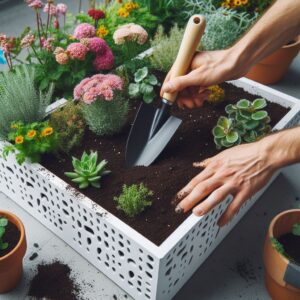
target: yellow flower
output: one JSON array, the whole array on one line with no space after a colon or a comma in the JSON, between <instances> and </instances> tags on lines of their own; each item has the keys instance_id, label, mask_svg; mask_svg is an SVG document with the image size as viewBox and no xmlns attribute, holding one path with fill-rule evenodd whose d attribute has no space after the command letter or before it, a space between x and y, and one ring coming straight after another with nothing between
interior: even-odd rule
<instances>
[{"instance_id":1,"label":"yellow flower","mask_svg":"<svg viewBox=\"0 0 300 300\"><path fill-rule=\"evenodd\" d=\"M242 5L242 0L234 0L233 3L234 6L242 6L243 4Z\"/></svg>"},{"instance_id":2,"label":"yellow flower","mask_svg":"<svg viewBox=\"0 0 300 300\"><path fill-rule=\"evenodd\" d=\"M13 123L12 125L11 123L11 129L17 129L18 128L17 124Z\"/></svg>"},{"instance_id":3,"label":"yellow flower","mask_svg":"<svg viewBox=\"0 0 300 300\"><path fill-rule=\"evenodd\" d=\"M122 17L127 18L129 16L129 12L124 8L120 8L118 11L118 15Z\"/></svg>"},{"instance_id":4,"label":"yellow flower","mask_svg":"<svg viewBox=\"0 0 300 300\"><path fill-rule=\"evenodd\" d=\"M100 25L96 33L97 36L101 38L105 37L109 32L109 31L104 25Z\"/></svg>"},{"instance_id":5,"label":"yellow flower","mask_svg":"<svg viewBox=\"0 0 300 300\"><path fill-rule=\"evenodd\" d=\"M213 85L207 88L211 92L210 95L208 97L207 101L210 103L215 104L219 103L223 101L225 96L225 91L218 85Z\"/></svg>"},{"instance_id":6,"label":"yellow flower","mask_svg":"<svg viewBox=\"0 0 300 300\"><path fill-rule=\"evenodd\" d=\"M18 144L22 144L24 140L23 136L19 135L21 136L17 136L15 139L15 143Z\"/></svg>"},{"instance_id":7,"label":"yellow flower","mask_svg":"<svg viewBox=\"0 0 300 300\"><path fill-rule=\"evenodd\" d=\"M248 4L248 0L241 0L242 4L243 5L247 5Z\"/></svg>"},{"instance_id":8,"label":"yellow flower","mask_svg":"<svg viewBox=\"0 0 300 300\"><path fill-rule=\"evenodd\" d=\"M41 134L42 137L51 135L53 132L53 128L52 127L48 127L44 129Z\"/></svg>"},{"instance_id":9,"label":"yellow flower","mask_svg":"<svg viewBox=\"0 0 300 300\"><path fill-rule=\"evenodd\" d=\"M36 135L36 130L30 130L29 132L28 130L27 137L30 138L34 138Z\"/></svg>"}]
</instances>

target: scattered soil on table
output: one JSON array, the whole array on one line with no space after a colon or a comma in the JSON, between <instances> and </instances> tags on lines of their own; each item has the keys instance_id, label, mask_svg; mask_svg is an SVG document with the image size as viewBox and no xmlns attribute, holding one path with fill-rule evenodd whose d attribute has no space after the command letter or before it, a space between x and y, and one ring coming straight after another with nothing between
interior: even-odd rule
<instances>
[{"instance_id":1,"label":"scattered soil on table","mask_svg":"<svg viewBox=\"0 0 300 300\"><path fill-rule=\"evenodd\" d=\"M282 244L287 255L293 259L293 261L299 265L300 265L300 236L297 236L291 233L287 233L278 238L278 241Z\"/></svg>"},{"instance_id":2,"label":"scattered soil on table","mask_svg":"<svg viewBox=\"0 0 300 300\"><path fill-rule=\"evenodd\" d=\"M7 226L5 228L5 233L2 239L3 239L3 242L7 242L9 247L3 250L0 249L0 257L4 256L11 252L16 246L18 243L20 239L20 232L16 225L13 223L9 221Z\"/></svg>"},{"instance_id":3,"label":"scattered soil on table","mask_svg":"<svg viewBox=\"0 0 300 300\"><path fill-rule=\"evenodd\" d=\"M229 103L235 103L240 99L247 99L252 101L257 98L241 89L225 83L223 87L226 92L226 100L216 107L207 103L202 107L192 110L182 110L174 105L172 114L184 120L169 144L157 160L150 167L142 167L126 168L124 159L126 142L130 128L138 107L137 102L132 102L128 123L120 134L112 137L99 137L87 130L81 146L71 151L70 156L64 155L59 159L49 155L44 157L42 165L75 188L78 186L65 176L64 172L73 170L71 156L81 157L83 151L98 150L99 158L108 160L108 168L113 172L102 179L101 189L91 188L80 191L85 195L109 211L156 244L160 245L187 217L191 213L183 214L176 214L172 202L177 192L189 182L201 169L192 167L192 163L212 156L218 153L216 149L211 131L220 116L225 114L225 106ZM154 192L153 205L137 217L129 218L121 211L117 210L113 197L120 194L123 184L131 185L142 182ZM273 103L268 103L267 109L274 125L287 113L288 109ZM156 104L160 103L158 98Z\"/></svg>"},{"instance_id":4,"label":"scattered soil on table","mask_svg":"<svg viewBox=\"0 0 300 300\"><path fill-rule=\"evenodd\" d=\"M257 279L257 277L255 273L255 270L252 263L249 259L246 258L236 262L234 268L231 269L236 272L242 278L247 282L252 281L256 281Z\"/></svg>"},{"instance_id":5,"label":"scattered soil on table","mask_svg":"<svg viewBox=\"0 0 300 300\"><path fill-rule=\"evenodd\" d=\"M71 277L71 270L69 266L58 261L56 261L50 264L42 264L38 265L37 269L37 273L30 283L30 287L29 289L28 296L34 297L40 299L45 298L51 300L75 300L79 299L80 289Z\"/></svg>"}]
</instances>

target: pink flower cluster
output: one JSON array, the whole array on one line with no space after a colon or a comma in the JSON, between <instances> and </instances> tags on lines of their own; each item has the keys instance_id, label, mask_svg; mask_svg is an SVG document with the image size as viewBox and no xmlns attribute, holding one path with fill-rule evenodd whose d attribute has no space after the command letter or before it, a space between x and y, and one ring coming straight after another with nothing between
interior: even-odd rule
<instances>
[{"instance_id":1,"label":"pink flower cluster","mask_svg":"<svg viewBox=\"0 0 300 300\"><path fill-rule=\"evenodd\" d=\"M51 16L55 16L56 14L56 6L54 5L55 4L49 3L45 5L43 10L46 14L47 13Z\"/></svg>"},{"instance_id":2,"label":"pink flower cluster","mask_svg":"<svg viewBox=\"0 0 300 300\"><path fill-rule=\"evenodd\" d=\"M50 52L52 51L52 45L54 41L54 38L49 38L45 39L44 37L41 37L41 44L42 48L46 49L49 53Z\"/></svg>"},{"instance_id":3,"label":"pink flower cluster","mask_svg":"<svg viewBox=\"0 0 300 300\"><path fill-rule=\"evenodd\" d=\"M35 37L32 33L28 33L21 41L21 44L20 44L22 48L28 48L34 43Z\"/></svg>"},{"instance_id":4,"label":"pink flower cluster","mask_svg":"<svg viewBox=\"0 0 300 300\"><path fill-rule=\"evenodd\" d=\"M28 0L26 1L28 5L28 6L34 9L41 9L44 5L41 0Z\"/></svg>"},{"instance_id":5,"label":"pink flower cluster","mask_svg":"<svg viewBox=\"0 0 300 300\"><path fill-rule=\"evenodd\" d=\"M111 74L98 74L88 78L86 78L77 85L74 90L74 100L82 100L85 104L90 104L97 100L102 100L109 101L113 100L114 94L115 90L123 91L123 81L119 76Z\"/></svg>"},{"instance_id":6,"label":"pink flower cluster","mask_svg":"<svg viewBox=\"0 0 300 300\"><path fill-rule=\"evenodd\" d=\"M16 38L14 37L6 37L8 36L0 32L0 47L4 52L5 54L9 54L14 47L15 47L15 42Z\"/></svg>"},{"instance_id":7,"label":"pink flower cluster","mask_svg":"<svg viewBox=\"0 0 300 300\"><path fill-rule=\"evenodd\" d=\"M63 3L60 3L56 5L56 14L59 15L65 15L67 12L67 5Z\"/></svg>"},{"instance_id":8,"label":"pink flower cluster","mask_svg":"<svg viewBox=\"0 0 300 300\"><path fill-rule=\"evenodd\" d=\"M68 9L66 4L62 3L60 3L55 6L53 3L53 1L49 1L47 2L49 3L45 4L40 0L26 0L26 2L28 5L30 7L34 9L40 9L44 7L43 11L51 16L55 16L57 17L60 15L65 15Z\"/></svg>"},{"instance_id":9,"label":"pink flower cluster","mask_svg":"<svg viewBox=\"0 0 300 300\"><path fill-rule=\"evenodd\" d=\"M133 23L129 23L119 27L115 32L114 31L113 37L115 44L120 45L125 43L125 41L135 41L139 44L142 45L146 42L148 38L148 34L145 29L141 26Z\"/></svg>"},{"instance_id":10,"label":"pink flower cluster","mask_svg":"<svg viewBox=\"0 0 300 300\"><path fill-rule=\"evenodd\" d=\"M94 37L96 32L95 27L87 23L81 23L83 24L79 24L75 29L74 33L74 37L79 40L85 38L89 38Z\"/></svg>"},{"instance_id":11,"label":"pink flower cluster","mask_svg":"<svg viewBox=\"0 0 300 300\"><path fill-rule=\"evenodd\" d=\"M67 52L69 55L71 59L75 59L83 61L84 60L85 60L86 55L88 51L88 48L84 45L80 43L71 43L67 48Z\"/></svg>"}]
</instances>

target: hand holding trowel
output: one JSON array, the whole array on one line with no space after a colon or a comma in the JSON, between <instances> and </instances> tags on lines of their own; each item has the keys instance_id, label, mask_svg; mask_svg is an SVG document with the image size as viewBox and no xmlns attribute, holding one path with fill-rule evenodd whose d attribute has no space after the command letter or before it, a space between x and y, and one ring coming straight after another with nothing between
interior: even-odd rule
<instances>
[{"instance_id":1,"label":"hand holding trowel","mask_svg":"<svg viewBox=\"0 0 300 300\"><path fill-rule=\"evenodd\" d=\"M157 109L148 104L142 103L139 109L129 135L126 150L126 166L135 166L139 165L148 166L155 160L165 147L173 136L181 123L182 120L170 115L172 104L176 101L177 93L164 93L163 96L161 108ZM185 31L177 57L172 67L172 74L170 79L180 76L185 75L189 67L205 29L205 18L200 15L195 15L190 18L185 30Z\"/></svg>"}]
</instances>

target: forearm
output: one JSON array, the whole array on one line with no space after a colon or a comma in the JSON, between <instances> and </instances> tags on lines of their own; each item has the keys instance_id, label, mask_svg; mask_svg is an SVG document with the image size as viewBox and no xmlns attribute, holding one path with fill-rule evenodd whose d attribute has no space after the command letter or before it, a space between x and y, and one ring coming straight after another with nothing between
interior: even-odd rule
<instances>
[{"instance_id":1,"label":"forearm","mask_svg":"<svg viewBox=\"0 0 300 300\"><path fill-rule=\"evenodd\" d=\"M245 36L232 47L232 51L237 55L240 64L245 64L249 68L256 63L282 46L291 41L300 33L300 1L296 0L277 0L273 5L250 30Z\"/></svg>"},{"instance_id":2,"label":"forearm","mask_svg":"<svg viewBox=\"0 0 300 300\"><path fill-rule=\"evenodd\" d=\"M259 142L262 150L269 159L273 167L276 169L295 163L300 162L300 127L296 127L296 128L285 130L279 132L266 137Z\"/></svg>"}]
</instances>

